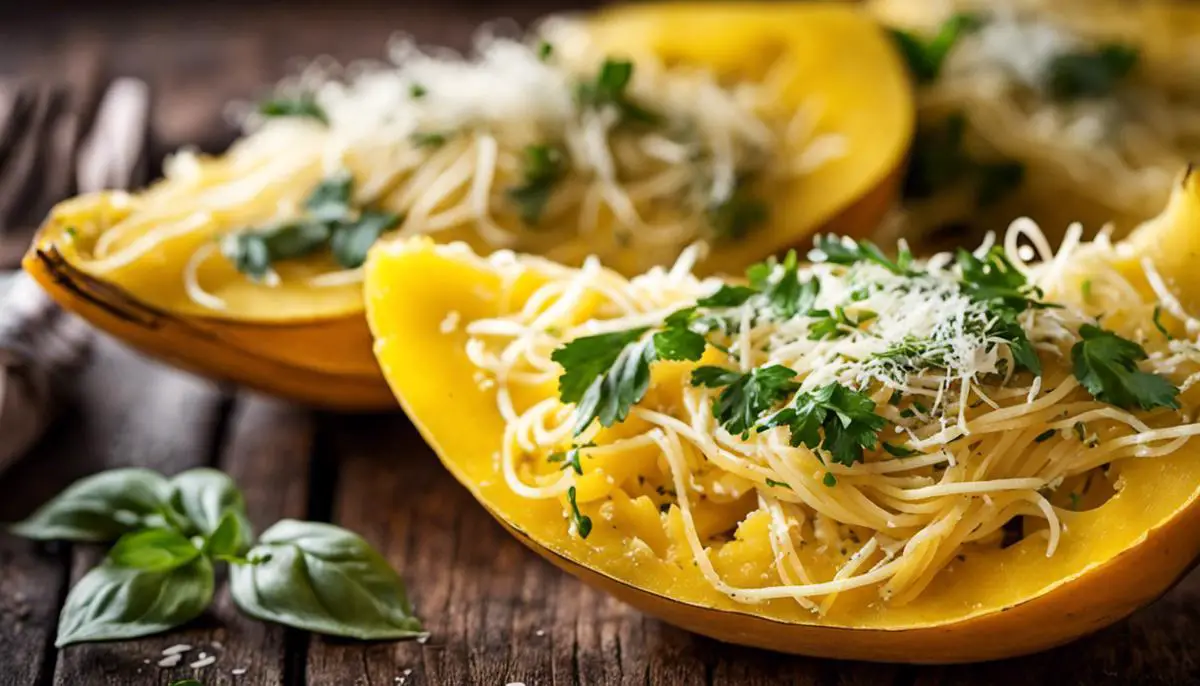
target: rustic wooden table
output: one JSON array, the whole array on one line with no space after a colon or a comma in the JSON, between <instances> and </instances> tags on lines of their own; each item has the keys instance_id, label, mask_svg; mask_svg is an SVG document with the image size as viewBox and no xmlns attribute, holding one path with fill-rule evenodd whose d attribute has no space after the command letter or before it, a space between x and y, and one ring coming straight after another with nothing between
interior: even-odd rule
<instances>
[{"instance_id":1,"label":"rustic wooden table","mask_svg":"<svg viewBox=\"0 0 1200 686\"><path fill-rule=\"evenodd\" d=\"M251 517L259 528L285 516L332 521L364 534L401 572L431 635L427 643L360 643L326 639L243 618L222 593L210 614L180 630L144 640L53 649L57 613L70 584L99 559L100 551L89 546L40 546L0 533L0 685L164 684L195 675L206 684L609 684L719 684L1200 683L1200 574L1194 574L1159 601L1116 626L1045 654L983 665L919 667L838 662L787 656L716 643L660 623L590 589L548 565L507 535L442 468L403 415L343 416L320 413L198 379L144 359L104 339L79 382L71 408L34 452L0 477L0 521L16 520L80 476L117 465L142 465L170 473L202 464L232 473L246 492ZM285 71L290 55L328 53L343 59L376 55L392 29L404 29L430 42L464 45L473 25L492 16L534 17L547 7L544 3L473 5L445 1L435 6L266 6L254 9L198 3L187 8L158 6L92 15L83 10L56 14L56 20L0 16L0 72L59 86L59 110L80 113L75 128L48 126L13 143L0 141L0 171L24 164L45 182L0 195L0 268L11 266L32 224L50 201L75 187L46 163L22 162L25 138L63 136L59 149L77 147L99 95L113 76L139 76L152 88L149 160L186 142L217 150L233 136L221 113L226 99L252 97ZM216 663L201 670L157 667L161 649L180 642L218 657Z\"/></svg>"}]
</instances>

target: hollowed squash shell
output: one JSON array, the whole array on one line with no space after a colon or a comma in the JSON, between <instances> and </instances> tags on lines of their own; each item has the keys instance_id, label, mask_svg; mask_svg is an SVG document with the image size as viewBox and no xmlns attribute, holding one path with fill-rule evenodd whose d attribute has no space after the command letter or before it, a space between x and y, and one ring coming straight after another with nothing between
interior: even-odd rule
<instances>
[{"instance_id":1,"label":"hollowed squash shell","mask_svg":"<svg viewBox=\"0 0 1200 686\"><path fill-rule=\"evenodd\" d=\"M217 284L230 309L218 313L194 304L186 295L180 278L186 261L207 237L176 236L154 252L122 266L93 258L88 247L138 200L109 192L74 199L56 207L39 232L23 265L61 305L145 352L182 367L316 405L350 410L395 406L371 354L358 285L316 288L294 283L273 289L248 282L226 265L210 266L204 282ZM736 271L782 247L803 242L820 227L842 230L875 225L894 199L900 166L914 126L911 95L903 67L880 28L863 12L851 7L803 3L787 5L746 4L654 5L603 11L588 21L597 43L610 54L633 57L650 54L664 61L704 67L725 78L758 78L770 64L785 59L788 69L784 92L797 103L813 103L819 112L817 129L843 135L847 154L798 179L770 200L772 220L745 240L715 249L705 269ZM230 217L218 234L255 224L250 217ZM201 160L221 178L224 159ZM303 260L296 268L310 273L319 265ZM320 170L300 174L315 184ZM169 180L148 191L167 192Z\"/></svg>"},{"instance_id":2,"label":"hollowed squash shell","mask_svg":"<svg viewBox=\"0 0 1200 686\"><path fill-rule=\"evenodd\" d=\"M1094 510L1060 513L1065 528L1057 553L1047 558L1043 541L1028 538L1008 548L976 552L942 572L918 599L897 608L876 601L836 606L822 618L787 600L757 605L737 604L710 587L692 565L676 566L638 552L630 540L600 518L587 541L571 534L559 501L527 500L510 492L496 458L505 428L491 389L481 387L464 349L467 338L462 324L452 330L442 324L452 311L462 323L499 314L500 277L464 246L436 246L426 239L376 245L366 271L367 312L382 370L407 413L447 468L503 526L536 552L569 573L664 621L720 640L786 652L834 658L925 663L979 661L1019 655L1061 644L1117 621L1157 597L1184 574L1200 552L1200 447L1194 441L1168 457L1117 462L1118 492ZM1131 239L1135 249L1158 259L1163 277L1181 287L1184 305L1200 302L1200 282L1188 270L1200 257L1200 177L1187 177L1166 213ZM1130 256L1129 277L1137 284L1137 255ZM537 284L517 282L513 290L518 293Z\"/></svg>"}]
</instances>

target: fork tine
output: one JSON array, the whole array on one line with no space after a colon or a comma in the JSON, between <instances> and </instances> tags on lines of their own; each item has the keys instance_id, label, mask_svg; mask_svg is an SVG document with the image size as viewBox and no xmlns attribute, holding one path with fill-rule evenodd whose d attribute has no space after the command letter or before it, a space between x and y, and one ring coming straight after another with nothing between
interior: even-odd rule
<instances>
[{"instance_id":1,"label":"fork tine","mask_svg":"<svg viewBox=\"0 0 1200 686\"><path fill-rule=\"evenodd\" d=\"M148 148L150 95L149 86L141 79L122 77L113 81L102 98L93 127L81 145L77 162L77 184L80 192L90 192L108 188L129 188L140 184L146 172Z\"/></svg>"},{"instance_id":2,"label":"fork tine","mask_svg":"<svg viewBox=\"0 0 1200 686\"><path fill-rule=\"evenodd\" d=\"M43 138L52 120L61 109L64 94L59 87L50 86L38 88L25 126L14 130L14 147L10 155L0 168L0 231L9 232L17 225L19 213L32 198L40 183L40 175L35 173L41 157L40 153L43 147Z\"/></svg>"}]
</instances>

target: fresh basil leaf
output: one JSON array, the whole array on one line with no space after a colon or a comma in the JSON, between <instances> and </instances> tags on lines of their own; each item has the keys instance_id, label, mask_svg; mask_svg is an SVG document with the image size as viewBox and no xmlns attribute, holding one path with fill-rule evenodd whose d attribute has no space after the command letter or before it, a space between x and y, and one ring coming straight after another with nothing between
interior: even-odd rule
<instances>
[{"instance_id":1,"label":"fresh basil leaf","mask_svg":"<svg viewBox=\"0 0 1200 686\"><path fill-rule=\"evenodd\" d=\"M422 631L421 623L413 614L405 593L403 581L381 556L361 536L329 524L283 520L267 530L248 556L250 562L232 565L230 569L230 590L235 601L244 612L257 618L319 633L369 640L417 637Z\"/></svg>"},{"instance_id":2,"label":"fresh basil leaf","mask_svg":"<svg viewBox=\"0 0 1200 686\"><path fill-rule=\"evenodd\" d=\"M82 642L136 638L165 631L178 626L200 615L211 602L214 588L214 575L211 563L201 556L184 565L168 571L151 571L105 563L91 570L71 590L60 615L56 647Z\"/></svg>"},{"instance_id":3,"label":"fresh basil leaf","mask_svg":"<svg viewBox=\"0 0 1200 686\"><path fill-rule=\"evenodd\" d=\"M204 553L215 559L228 559L235 558L243 552L248 542L248 536L242 533L242 518L232 511L227 511L216 529L206 538L203 548Z\"/></svg>"},{"instance_id":4,"label":"fresh basil leaf","mask_svg":"<svg viewBox=\"0 0 1200 686\"><path fill-rule=\"evenodd\" d=\"M401 221L400 215L394 213L371 210L363 210L356 220L341 223L333 233L330 244L333 256L342 267L349 269L356 269L364 264L369 250L383 233L396 227Z\"/></svg>"},{"instance_id":5,"label":"fresh basil leaf","mask_svg":"<svg viewBox=\"0 0 1200 686\"><path fill-rule=\"evenodd\" d=\"M163 521L160 512L166 501L168 489L166 480L160 474L144 469L128 468L111 470L82 479L74 483L23 521L12 526L11 531L19 536L41 540L62 540L99 542L115 540L127 532L152 525L161 525Z\"/></svg>"},{"instance_id":6,"label":"fresh basil leaf","mask_svg":"<svg viewBox=\"0 0 1200 686\"><path fill-rule=\"evenodd\" d=\"M108 559L112 565L154 572L167 572L189 563L200 555L200 550L186 537L175 529L149 529L126 534L119 539L109 552Z\"/></svg>"},{"instance_id":7,"label":"fresh basil leaf","mask_svg":"<svg viewBox=\"0 0 1200 686\"><path fill-rule=\"evenodd\" d=\"M235 482L227 475L214 469L200 468L185 471L172 478L169 483L170 491L169 501L171 508L184 519L184 535L198 535L209 538L216 532L228 514L237 520L237 537L234 547L230 552L234 554L245 551L253 541L253 529L246 515L243 497Z\"/></svg>"}]
</instances>

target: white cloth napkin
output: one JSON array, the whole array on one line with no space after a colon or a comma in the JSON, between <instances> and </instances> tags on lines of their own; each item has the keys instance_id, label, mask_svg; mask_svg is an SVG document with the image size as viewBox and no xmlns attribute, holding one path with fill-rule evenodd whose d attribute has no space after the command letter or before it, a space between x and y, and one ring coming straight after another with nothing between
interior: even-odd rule
<instances>
[{"instance_id":1,"label":"white cloth napkin","mask_svg":"<svg viewBox=\"0 0 1200 686\"><path fill-rule=\"evenodd\" d=\"M65 389L85 357L92 335L90 328L81 320L65 313L52 302L29 277L21 273L0 273L0 470L5 468L28 449L41 435L57 411Z\"/></svg>"}]
</instances>

